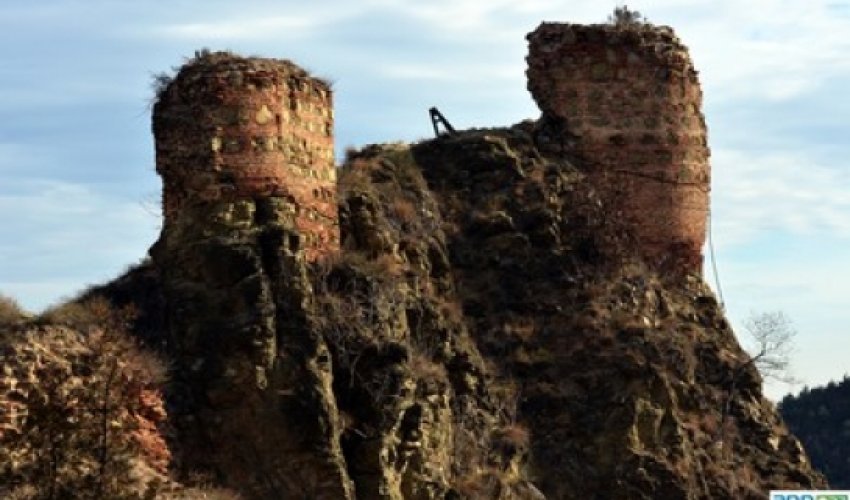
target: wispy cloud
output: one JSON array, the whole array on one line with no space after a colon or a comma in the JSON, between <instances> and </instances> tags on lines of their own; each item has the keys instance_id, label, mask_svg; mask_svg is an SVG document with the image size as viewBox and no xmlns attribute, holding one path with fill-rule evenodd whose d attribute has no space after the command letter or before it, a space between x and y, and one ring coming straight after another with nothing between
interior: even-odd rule
<instances>
[{"instance_id":1,"label":"wispy cloud","mask_svg":"<svg viewBox=\"0 0 850 500\"><path fill-rule=\"evenodd\" d=\"M707 15L687 20L680 32L687 35L685 42L693 48L706 85L712 99L754 99L783 100L817 89L821 82L836 75L848 75L850 64L846 54L850 47L850 39L845 35L850 27L850 18L836 15L827 1L791 2L776 0L758 0L744 3L727 0L703 3Z\"/></svg>"},{"instance_id":2,"label":"wispy cloud","mask_svg":"<svg viewBox=\"0 0 850 500\"><path fill-rule=\"evenodd\" d=\"M14 193L0 191L0 224L4 229L0 244L0 290L16 295L27 307L40 308L59 297L72 293L74 289L62 288L68 283L77 283L76 288L87 282L112 277L124 267L144 256L146 249L155 240L159 220L137 201L108 196L83 185L52 181L19 182ZM57 287L50 289L47 284L52 283Z\"/></svg>"},{"instance_id":3,"label":"wispy cloud","mask_svg":"<svg viewBox=\"0 0 850 500\"><path fill-rule=\"evenodd\" d=\"M449 82L464 82L474 85L485 79L502 84L508 81L520 81L525 80L522 71L517 71L519 64L479 63L469 62L461 67L455 64L423 63L395 63L381 64L375 69L378 75L391 79L410 80L435 80Z\"/></svg>"},{"instance_id":4,"label":"wispy cloud","mask_svg":"<svg viewBox=\"0 0 850 500\"><path fill-rule=\"evenodd\" d=\"M171 24L155 28L154 33L161 36L182 39L196 40L200 39L209 40L260 39L271 37L283 37L292 38L306 35L323 24L319 19L301 16L273 16L267 17L245 18L211 22L188 22Z\"/></svg>"},{"instance_id":5,"label":"wispy cloud","mask_svg":"<svg viewBox=\"0 0 850 500\"><path fill-rule=\"evenodd\" d=\"M712 195L714 232L718 244L726 246L744 244L770 231L785 231L800 235L828 233L850 238L850 172L820 163L804 154L787 151L772 153L718 149L713 154L713 182Z\"/></svg>"}]
</instances>

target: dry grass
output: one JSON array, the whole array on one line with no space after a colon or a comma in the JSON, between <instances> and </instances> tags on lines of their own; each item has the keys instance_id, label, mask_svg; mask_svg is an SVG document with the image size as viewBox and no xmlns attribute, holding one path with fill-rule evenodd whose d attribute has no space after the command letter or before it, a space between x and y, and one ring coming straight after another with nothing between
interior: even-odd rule
<instances>
[{"instance_id":1,"label":"dry grass","mask_svg":"<svg viewBox=\"0 0 850 500\"><path fill-rule=\"evenodd\" d=\"M173 497L176 500L239 500L243 498L240 494L230 489L210 487L204 488L193 488L182 491Z\"/></svg>"},{"instance_id":2,"label":"dry grass","mask_svg":"<svg viewBox=\"0 0 850 500\"><path fill-rule=\"evenodd\" d=\"M503 445L509 446L517 450L523 450L528 449L530 442L530 432L526 426L517 423L515 423L501 428L496 431L495 435L499 442Z\"/></svg>"},{"instance_id":3,"label":"dry grass","mask_svg":"<svg viewBox=\"0 0 850 500\"><path fill-rule=\"evenodd\" d=\"M462 322L464 317L462 305L457 299L453 301L444 301L440 303L440 310L447 318L453 322L458 323Z\"/></svg>"},{"instance_id":4,"label":"dry grass","mask_svg":"<svg viewBox=\"0 0 850 500\"><path fill-rule=\"evenodd\" d=\"M15 324L27 317L27 314L13 298L0 294L0 326Z\"/></svg>"},{"instance_id":5,"label":"dry grass","mask_svg":"<svg viewBox=\"0 0 850 500\"><path fill-rule=\"evenodd\" d=\"M444 365L433 361L421 353L414 353L409 359L408 366L412 374L418 379L423 380L444 382L448 381L448 374Z\"/></svg>"},{"instance_id":6,"label":"dry grass","mask_svg":"<svg viewBox=\"0 0 850 500\"><path fill-rule=\"evenodd\" d=\"M69 301L49 308L36 318L37 322L41 324L50 324L63 325L84 331L96 328L101 328L106 330L123 332L128 330L132 323L138 316L138 311L135 306L129 305L118 308L113 307L111 303L103 297L96 296L82 301Z\"/></svg>"},{"instance_id":7,"label":"dry grass","mask_svg":"<svg viewBox=\"0 0 850 500\"><path fill-rule=\"evenodd\" d=\"M416 220L417 212L415 205L409 200L402 198L395 198L390 205L390 214L402 224L411 224Z\"/></svg>"}]
</instances>

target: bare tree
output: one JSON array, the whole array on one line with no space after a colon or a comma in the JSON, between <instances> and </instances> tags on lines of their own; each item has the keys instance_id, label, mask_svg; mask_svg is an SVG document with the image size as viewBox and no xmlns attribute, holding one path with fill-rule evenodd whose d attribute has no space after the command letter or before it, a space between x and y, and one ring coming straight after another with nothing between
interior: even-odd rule
<instances>
[{"instance_id":1,"label":"bare tree","mask_svg":"<svg viewBox=\"0 0 850 500\"><path fill-rule=\"evenodd\" d=\"M789 384L798 382L790 373L790 357L793 350L793 340L797 333L791 321L784 312L778 310L759 313L752 312L744 322L744 327L755 346L748 352L749 358L742 361L733 371L729 380L728 391L722 408L721 423L717 436L717 442L721 449L728 449L726 443L728 439L727 423L732 415L732 404L734 399L739 393L740 385L744 378L745 374L751 367L755 366L764 380L770 379Z\"/></svg>"},{"instance_id":2,"label":"bare tree","mask_svg":"<svg viewBox=\"0 0 850 500\"><path fill-rule=\"evenodd\" d=\"M776 311L757 313L751 313L744 323L745 328L754 343L753 349L750 353L750 364L754 364L765 379L771 379L788 384L795 383L796 379L790 374L790 358L793 351L793 341L797 333L792 322L783 311Z\"/></svg>"}]
</instances>

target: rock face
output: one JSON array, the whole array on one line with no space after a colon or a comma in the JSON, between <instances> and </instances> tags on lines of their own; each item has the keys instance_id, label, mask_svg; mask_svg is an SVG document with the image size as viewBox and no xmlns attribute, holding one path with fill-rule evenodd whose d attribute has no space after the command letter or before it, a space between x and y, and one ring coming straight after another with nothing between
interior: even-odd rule
<instances>
[{"instance_id":1,"label":"rock face","mask_svg":"<svg viewBox=\"0 0 850 500\"><path fill-rule=\"evenodd\" d=\"M531 37L529 84L544 113L542 121L501 129L467 131L414 145L371 146L349 154L336 187L338 210L311 189L331 189L332 174L296 176L298 162L321 159L329 136L316 138L312 123L328 117L322 87L288 63L212 53L189 63L162 93L154 115L158 168L165 185L165 226L151 252L165 305L169 349L176 367L167 411L175 428L175 467L184 474L199 470L250 498L393 499L538 498L762 498L769 488L820 487L824 484L761 391L761 382L698 273L707 199L708 167L696 76L673 35L661 29L627 34L607 28L542 25ZM309 139L297 153L284 147L295 139ZM287 109L313 114L295 122ZM658 261L671 252L673 267Z\"/></svg>"},{"instance_id":2,"label":"rock face","mask_svg":"<svg viewBox=\"0 0 850 500\"><path fill-rule=\"evenodd\" d=\"M701 251L705 239L708 210L709 169L705 122L701 110L702 95L696 72L686 49L670 28L639 24L629 27L543 23L529 35L528 87L543 113L541 124L548 126L548 141L576 155L591 181L608 200L609 206L627 220L645 259L653 265L699 273L702 263Z\"/></svg>"},{"instance_id":3,"label":"rock face","mask_svg":"<svg viewBox=\"0 0 850 500\"><path fill-rule=\"evenodd\" d=\"M178 375L171 414L178 429L182 469L207 471L251 498L380 498L415 499L483 497L528 498L534 490L520 470L529 446L524 429L513 428L514 402L507 387L489 385L487 369L467 333L454 290L437 208L418 171L381 170L387 182L380 189L417 197L386 208L369 170L355 169L340 210L348 249L340 258L309 265L303 251L290 242L298 240L275 205L275 199L199 204L181 210L151 252L161 272Z\"/></svg>"},{"instance_id":4,"label":"rock face","mask_svg":"<svg viewBox=\"0 0 850 500\"><path fill-rule=\"evenodd\" d=\"M662 274L647 265L627 235L628 224L612 215L593 188L595 183L563 159L542 154L533 139L537 129L531 123L510 129L474 132L417 145L411 149L431 188L439 194L442 215L452 229L448 252L468 328L483 356L517 384L517 419L531 430L531 472L547 498L763 498L767 489L823 484L823 478L813 472L799 443L781 422L773 405L762 397L760 379L734 337L713 295L697 275Z\"/></svg>"},{"instance_id":5,"label":"rock face","mask_svg":"<svg viewBox=\"0 0 850 500\"><path fill-rule=\"evenodd\" d=\"M165 234L153 253L162 271L185 389L170 412L181 434L183 468L212 470L223 483L255 499L309 494L319 498L557 498L621 496L625 498L762 498L769 488L814 487L824 484L761 391L759 375L751 368L714 298L698 276L663 275L646 266L583 173L564 160L542 154L535 143L533 123L506 129L469 132L412 146L371 147L353 155L343 169L340 185L340 221L344 245L338 259L309 265L301 252L286 250L287 230L269 216L273 209L247 202L200 207Z\"/></svg>"},{"instance_id":6,"label":"rock face","mask_svg":"<svg viewBox=\"0 0 850 500\"><path fill-rule=\"evenodd\" d=\"M173 416L185 439L186 454L199 459L193 466L227 472L228 482L239 483L244 490L261 498L286 497L301 491L316 491L329 498L349 498L350 485L344 470L338 438L339 429L331 386L330 359L326 348L309 323L308 312L312 295L304 257L285 202L274 197L261 200L220 201L184 207L165 229L152 254L162 274L175 355L177 359L176 389L181 407Z\"/></svg>"}]
</instances>

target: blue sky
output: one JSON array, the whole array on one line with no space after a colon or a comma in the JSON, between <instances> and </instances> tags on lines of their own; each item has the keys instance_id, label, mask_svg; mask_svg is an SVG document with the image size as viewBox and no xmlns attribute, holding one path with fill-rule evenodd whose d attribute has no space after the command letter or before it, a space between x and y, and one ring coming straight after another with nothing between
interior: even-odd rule
<instances>
[{"instance_id":1,"label":"blue sky","mask_svg":"<svg viewBox=\"0 0 850 500\"><path fill-rule=\"evenodd\" d=\"M85 285L106 281L143 256L158 234L158 179L155 174L150 126L151 75L178 65L198 48L229 49L245 54L289 58L335 83L337 151L351 145L398 140L411 141L430 136L427 107L437 105L457 127L504 125L539 115L524 86L525 34L542 21L602 22L616 2L553 0L384 0L248 1L0 0L0 239L0 289L34 311L73 294ZM662 0L629 3L655 23L672 25L689 48L701 74L712 155L714 234L723 292L733 325L739 325L751 311L783 310L798 327L793 372L807 384L818 385L849 372L850 338L845 332L850 321L850 104L850 2L810 0ZM791 388L770 384L767 392L776 398Z\"/></svg>"}]
</instances>

